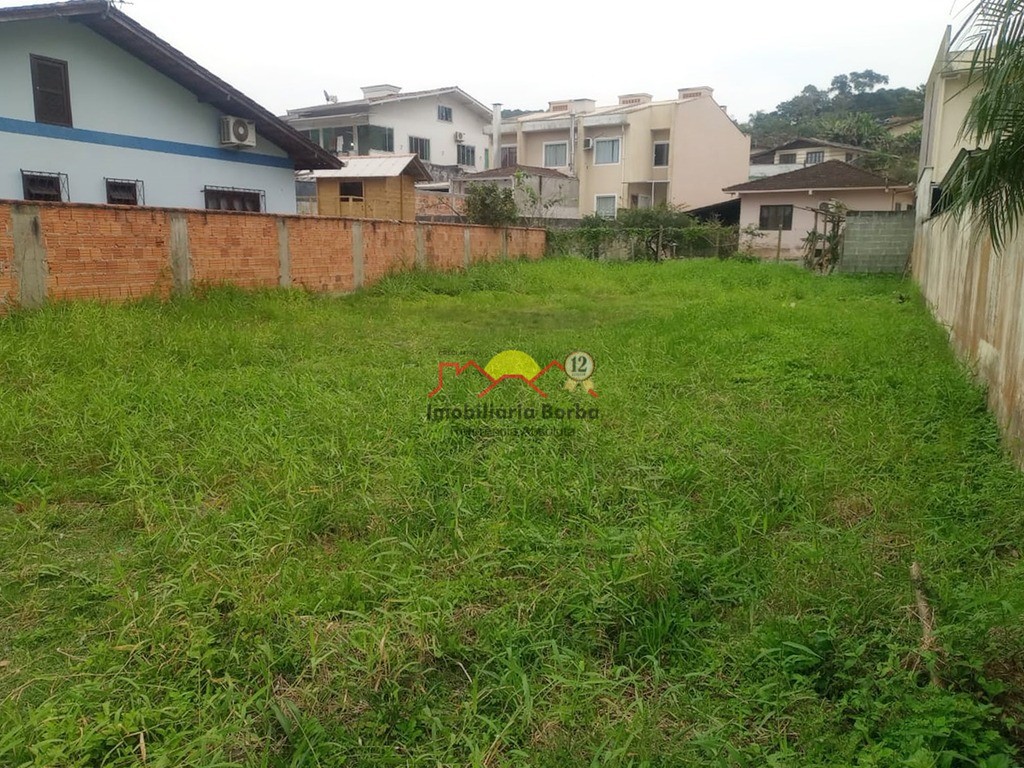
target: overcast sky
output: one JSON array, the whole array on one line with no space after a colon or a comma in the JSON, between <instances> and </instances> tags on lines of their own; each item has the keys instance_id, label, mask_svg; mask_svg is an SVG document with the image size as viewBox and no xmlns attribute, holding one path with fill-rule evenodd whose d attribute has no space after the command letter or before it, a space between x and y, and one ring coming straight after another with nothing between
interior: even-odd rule
<instances>
[{"instance_id":1,"label":"overcast sky","mask_svg":"<svg viewBox=\"0 0 1024 768\"><path fill-rule=\"evenodd\" d=\"M719 103L741 121L758 109L769 110L810 83L826 88L834 74L870 68L891 77L891 86L915 87L926 80L945 26L961 19L973 0L861 0L851 3L827 3L816 0L661 2L638 0L616 3L515 0L467 2L389 0L381 3L310 0L275 2L244 0L135 0L122 8L148 28L274 112L323 102L324 89L344 100L360 97L359 86L388 82L410 90L457 85L485 104L498 101L510 108L542 108L552 99L586 97L612 104L619 93L650 92L658 99L674 98L678 87L710 85ZM26 5L32 0L0 0L0 6Z\"/></svg>"}]
</instances>

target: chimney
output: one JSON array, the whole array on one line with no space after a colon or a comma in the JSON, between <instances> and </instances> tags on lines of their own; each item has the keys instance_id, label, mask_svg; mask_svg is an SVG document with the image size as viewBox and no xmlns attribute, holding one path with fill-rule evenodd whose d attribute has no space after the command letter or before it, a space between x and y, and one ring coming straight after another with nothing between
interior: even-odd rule
<instances>
[{"instance_id":1,"label":"chimney","mask_svg":"<svg viewBox=\"0 0 1024 768\"><path fill-rule=\"evenodd\" d=\"M650 103L653 101L653 96L648 93L632 93L618 96L618 104L621 106L629 106L640 105Z\"/></svg>"},{"instance_id":2,"label":"chimney","mask_svg":"<svg viewBox=\"0 0 1024 768\"><path fill-rule=\"evenodd\" d=\"M573 99L569 100L550 101L548 112L565 112L573 114L579 114L593 111L596 107L596 102L591 99Z\"/></svg>"},{"instance_id":3,"label":"chimney","mask_svg":"<svg viewBox=\"0 0 1024 768\"><path fill-rule=\"evenodd\" d=\"M678 89L678 101L686 101L698 98L707 97L712 97L713 92L713 88L706 86L697 86L699 87L684 88Z\"/></svg>"},{"instance_id":4,"label":"chimney","mask_svg":"<svg viewBox=\"0 0 1024 768\"><path fill-rule=\"evenodd\" d=\"M361 87L364 99L371 99L386 96L396 95L401 92L401 87L389 84L380 84Z\"/></svg>"},{"instance_id":5,"label":"chimney","mask_svg":"<svg viewBox=\"0 0 1024 768\"><path fill-rule=\"evenodd\" d=\"M502 137L501 133L502 113L502 103L494 103L492 106L492 143L490 168L501 168L501 149Z\"/></svg>"}]
</instances>

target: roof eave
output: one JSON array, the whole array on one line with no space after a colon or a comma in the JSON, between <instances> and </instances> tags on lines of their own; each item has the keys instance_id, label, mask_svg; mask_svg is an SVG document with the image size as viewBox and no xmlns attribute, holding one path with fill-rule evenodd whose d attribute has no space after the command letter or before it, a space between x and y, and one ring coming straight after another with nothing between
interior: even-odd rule
<instances>
[{"instance_id":1,"label":"roof eave","mask_svg":"<svg viewBox=\"0 0 1024 768\"><path fill-rule=\"evenodd\" d=\"M81 24L194 93L200 101L208 103L224 112L254 120L258 133L288 154L297 170L340 167L340 160L299 133L254 101L151 32L146 28L104 0L71 0L67 3L0 9L0 22L67 18Z\"/></svg>"},{"instance_id":2,"label":"roof eave","mask_svg":"<svg viewBox=\"0 0 1024 768\"><path fill-rule=\"evenodd\" d=\"M878 186L837 187L811 187L776 189L746 189L731 187L722 190L731 194L758 194L822 192L851 191L862 191L879 190L893 192L913 191L913 187L908 185L876 185Z\"/></svg>"}]
</instances>

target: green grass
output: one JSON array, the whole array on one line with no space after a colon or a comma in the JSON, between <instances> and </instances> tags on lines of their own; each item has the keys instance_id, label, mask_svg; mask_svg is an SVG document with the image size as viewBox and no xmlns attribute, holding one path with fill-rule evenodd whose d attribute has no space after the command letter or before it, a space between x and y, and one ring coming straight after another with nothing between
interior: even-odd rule
<instances>
[{"instance_id":1,"label":"green grass","mask_svg":"<svg viewBox=\"0 0 1024 768\"><path fill-rule=\"evenodd\" d=\"M216 290L194 300L124 306L66 305L0 319L0 765L142 765L156 766L515 765L558 766L1015 766L1024 696L1023 479L1001 449L995 423L911 284L890 278L818 278L787 267L731 262L602 265L555 260L483 266L461 275L407 274L348 298ZM595 356L598 400L555 388L550 403L598 405L601 417L542 434L477 423L471 431L424 419L438 361L486 360L511 347L544 363L579 348ZM922 654L908 569L915 559L923 566L938 625L940 651ZM484 401L496 405L536 405L538 397L508 381ZM434 404L468 404L480 379L452 379ZM944 687L927 684L934 667Z\"/></svg>"}]
</instances>

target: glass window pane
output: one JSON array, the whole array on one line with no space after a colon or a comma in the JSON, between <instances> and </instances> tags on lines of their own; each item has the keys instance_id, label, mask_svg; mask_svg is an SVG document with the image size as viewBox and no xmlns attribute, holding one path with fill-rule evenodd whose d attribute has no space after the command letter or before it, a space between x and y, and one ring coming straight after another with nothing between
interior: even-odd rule
<instances>
[{"instance_id":1,"label":"glass window pane","mask_svg":"<svg viewBox=\"0 0 1024 768\"><path fill-rule=\"evenodd\" d=\"M616 207L617 201L616 196L611 195L596 196L595 205L595 211L596 215L606 218L615 218L616 214Z\"/></svg>"},{"instance_id":2,"label":"glass window pane","mask_svg":"<svg viewBox=\"0 0 1024 768\"><path fill-rule=\"evenodd\" d=\"M567 166L567 143L558 143L545 145L544 150L544 163L545 167L563 167Z\"/></svg>"},{"instance_id":3,"label":"glass window pane","mask_svg":"<svg viewBox=\"0 0 1024 768\"><path fill-rule=\"evenodd\" d=\"M595 164L613 164L619 162L619 139L598 139L595 143Z\"/></svg>"}]
</instances>

